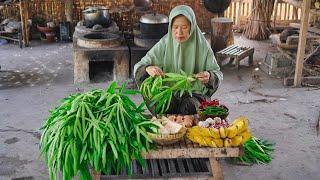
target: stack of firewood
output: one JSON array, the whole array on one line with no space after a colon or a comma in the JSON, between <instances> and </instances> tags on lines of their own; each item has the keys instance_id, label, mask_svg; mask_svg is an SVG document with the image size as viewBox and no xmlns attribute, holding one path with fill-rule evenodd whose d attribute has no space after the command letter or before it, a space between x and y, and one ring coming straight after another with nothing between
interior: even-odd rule
<instances>
[{"instance_id":1,"label":"stack of firewood","mask_svg":"<svg viewBox=\"0 0 320 180\"><path fill-rule=\"evenodd\" d=\"M271 17L273 10L275 0L254 0L252 4L252 11L249 17L245 27L244 34L247 38L257 40L263 40L268 39L270 34L271 34L270 30L271 24L270 26Z\"/></svg>"}]
</instances>

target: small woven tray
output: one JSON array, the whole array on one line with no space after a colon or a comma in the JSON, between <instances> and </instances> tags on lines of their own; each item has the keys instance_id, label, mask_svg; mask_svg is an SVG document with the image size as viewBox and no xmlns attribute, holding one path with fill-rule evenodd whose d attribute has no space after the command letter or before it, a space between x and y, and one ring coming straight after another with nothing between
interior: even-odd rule
<instances>
[{"instance_id":1,"label":"small woven tray","mask_svg":"<svg viewBox=\"0 0 320 180\"><path fill-rule=\"evenodd\" d=\"M186 133L187 132L185 128L183 131L176 134L159 134L149 133L148 131L148 136L156 143L162 145L169 145L177 142L184 138L184 136Z\"/></svg>"}]
</instances>

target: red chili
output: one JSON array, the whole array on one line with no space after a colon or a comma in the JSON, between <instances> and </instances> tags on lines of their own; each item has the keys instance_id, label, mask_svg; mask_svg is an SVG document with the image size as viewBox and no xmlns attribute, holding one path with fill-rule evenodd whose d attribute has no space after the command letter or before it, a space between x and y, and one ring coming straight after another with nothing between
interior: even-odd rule
<instances>
[{"instance_id":1,"label":"red chili","mask_svg":"<svg viewBox=\"0 0 320 180\"><path fill-rule=\"evenodd\" d=\"M209 101L205 100L201 101L201 104L199 108L202 109L203 109L209 106L219 106L220 102L219 104L219 100L215 99L216 100Z\"/></svg>"}]
</instances>

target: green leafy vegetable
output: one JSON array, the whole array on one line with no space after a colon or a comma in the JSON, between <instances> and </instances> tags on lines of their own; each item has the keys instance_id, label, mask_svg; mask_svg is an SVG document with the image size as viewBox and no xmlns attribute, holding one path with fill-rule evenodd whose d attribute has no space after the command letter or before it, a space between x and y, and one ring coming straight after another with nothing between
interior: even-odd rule
<instances>
[{"instance_id":1,"label":"green leafy vegetable","mask_svg":"<svg viewBox=\"0 0 320 180\"><path fill-rule=\"evenodd\" d=\"M144 162L142 158L141 153L149 150L151 141L146 133L157 127L144 116L144 104L137 106L130 99L128 95L136 94L139 92L125 89L126 83L118 88L116 82L113 82L106 90L96 89L88 92L71 95L63 99L60 105L52 111L47 120L42 128L43 132L41 137L40 146L41 154L45 157L47 165L49 169L50 179L58 179L58 172L62 170L63 179L70 179L80 171L80 179L91 179L90 173L88 168L92 167L95 171L107 174L114 172L119 173L125 168L130 175L132 170L131 163L132 159L137 159L143 164Z\"/></svg>"}]
</instances>

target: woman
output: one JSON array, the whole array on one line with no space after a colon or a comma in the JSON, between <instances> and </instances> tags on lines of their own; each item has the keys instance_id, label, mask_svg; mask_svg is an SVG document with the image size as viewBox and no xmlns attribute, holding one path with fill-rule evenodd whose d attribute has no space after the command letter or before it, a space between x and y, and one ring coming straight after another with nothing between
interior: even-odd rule
<instances>
[{"instance_id":1,"label":"woman","mask_svg":"<svg viewBox=\"0 0 320 180\"><path fill-rule=\"evenodd\" d=\"M200 95L199 93L195 92L192 97L184 96L182 98L176 97L172 99L170 107L167 112L171 114L192 114L196 113L196 108L201 100L202 99L209 99L216 90L223 78L223 75L217 63L212 50L198 26L196 22L196 18L192 9L188 6L184 5L180 5L171 10L169 17L169 26L167 35L164 36L134 67L134 75L138 86L149 76L163 75L168 72L175 73L179 73L181 69L189 75L195 74L195 77L200 81L194 85L194 89L197 89L205 87L209 89L205 95Z\"/></svg>"}]
</instances>

